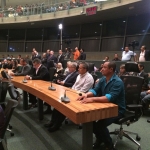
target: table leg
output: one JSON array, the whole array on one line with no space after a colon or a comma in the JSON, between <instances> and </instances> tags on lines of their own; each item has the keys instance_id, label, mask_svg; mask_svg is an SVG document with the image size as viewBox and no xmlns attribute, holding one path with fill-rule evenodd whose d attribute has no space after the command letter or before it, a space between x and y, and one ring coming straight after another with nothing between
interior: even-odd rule
<instances>
[{"instance_id":1,"label":"table leg","mask_svg":"<svg viewBox=\"0 0 150 150\"><path fill-rule=\"evenodd\" d=\"M43 101L38 98L38 116L39 120L43 120L44 116L43 118Z\"/></svg>"},{"instance_id":2,"label":"table leg","mask_svg":"<svg viewBox=\"0 0 150 150\"><path fill-rule=\"evenodd\" d=\"M28 109L28 95L26 91L23 91L23 109L26 110Z\"/></svg>"},{"instance_id":3,"label":"table leg","mask_svg":"<svg viewBox=\"0 0 150 150\"><path fill-rule=\"evenodd\" d=\"M89 123L85 123L83 124L82 137L82 150L93 150L93 146L92 148L93 142L93 122L87 122Z\"/></svg>"}]
</instances>

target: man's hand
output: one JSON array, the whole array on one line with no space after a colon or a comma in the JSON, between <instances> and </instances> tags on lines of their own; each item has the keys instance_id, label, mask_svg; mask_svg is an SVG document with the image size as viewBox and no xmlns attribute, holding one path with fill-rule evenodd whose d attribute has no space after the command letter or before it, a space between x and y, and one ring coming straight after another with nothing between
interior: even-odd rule
<instances>
[{"instance_id":1,"label":"man's hand","mask_svg":"<svg viewBox=\"0 0 150 150\"><path fill-rule=\"evenodd\" d=\"M87 96L86 94L83 95L78 97L77 100L81 101L82 100L88 97Z\"/></svg>"},{"instance_id":2,"label":"man's hand","mask_svg":"<svg viewBox=\"0 0 150 150\"><path fill-rule=\"evenodd\" d=\"M12 76L14 76L14 73L12 72L8 73Z\"/></svg>"},{"instance_id":3,"label":"man's hand","mask_svg":"<svg viewBox=\"0 0 150 150\"><path fill-rule=\"evenodd\" d=\"M150 90L149 91L148 89L147 94L150 94Z\"/></svg>"},{"instance_id":4,"label":"man's hand","mask_svg":"<svg viewBox=\"0 0 150 150\"><path fill-rule=\"evenodd\" d=\"M27 74L24 79L29 80L30 78L29 74L28 76Z\"/></svg>"},{"instance_id":5,"label":"man's hand","mask_svg":"<svg viewBox=\"0 0 150 150\"><path fill-rule=\"evenodd\" d=\"M85 98L80 102L84 104L89 103L93 103L94 102L92 97L90 98Z\"/></svg>"}]
</instances>

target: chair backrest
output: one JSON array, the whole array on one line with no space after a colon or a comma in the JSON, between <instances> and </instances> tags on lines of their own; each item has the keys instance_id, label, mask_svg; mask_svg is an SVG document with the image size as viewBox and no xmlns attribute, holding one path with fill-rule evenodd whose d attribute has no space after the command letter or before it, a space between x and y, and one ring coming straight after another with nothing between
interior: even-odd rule
<instances>
[{"instance_id":1,"label":"chair backrest","mask_svg":"<svg viewBox=\"0 0 150 150\"><path fill-rule=\"evenodd\" d=\"M88 65L89 67L88 72L91 73L94 71L94 63L89 63L88 61Z\"/></svg>"},{"instance_id":2,"label":"chair backrest","mask_svg":"<svg viewBox=\"0 0 150 150\"><path fill-rule=\"evenodd\" d=\"M125 93L126 105L133 104L139 104L140 102L140 94L142 90L143 80L143 78L135 76L120 76L120 77L124 83Z\"/></svg>"},{"instance_id":3,"label":"chair backrest","mask_svg":"<svg viewBox=\"0 0 150 150\"><path fill-rule=\"evenodd\" d=\"M8 84L10 82L5 81L1 81L3 82L0 82L0 103L6 102L5 101L5 100L7 92Z\"/></svg>"},{"instance_id":4,"label":"chair backrest","mask_svg":"<svg viewBox=\"0 0 150 150\"><path fill-rule=\"evenodd\" d=\"M4 113L6 118L5 119L5 124L2 130L2 134L0 138L3 139L8 126L10 120L14 109L15 109L18 104L19 103L15 100L11 99L9 99L6 106Z\"/></svg>"},{"instance_id":5,"label":"chair backrest","mask_svg":"<svg viewBox=\"0 0 150 150\"><path fill-rule=\"evenodd\" d=\"M15 88L13 84L11 83L9 83L8 88L8 92L11 98L15 100L19 101L20 96L20 92L16 89Z\"/></svg>"},{"instance_id":6,"label":"chair backrest","mask_svg":"<svg viewBox=\"0 0 150 150\"><path fill-rule=\"evenodd\" d=\"M95 83L97 79L97 75L95 74L91 74L94 80L93 88L95 85Z\"/></svg>"},{"instance_id":7,"label":"chair backrest","mask_svg":"<svg viewBox=\"0 0 150 150\"><path fill-rule=\"evenodd\" d=\"M140 72L138 66L138 64L134 62L128 62L125 64L125 68L126 72L132 72L139 73Z\"/></svg>"},{"instance_id":8,"label":"chair backrest","mask_svg":"<svg viewBox=\"0 0 150 150\"><path fill-rule=\"evenodd\" d=\"M51 82L53 80L54 76L54 75L56 72L56 68L54 67L50 68L49 67L50 80Z\"/></svg>"}]
</instances>

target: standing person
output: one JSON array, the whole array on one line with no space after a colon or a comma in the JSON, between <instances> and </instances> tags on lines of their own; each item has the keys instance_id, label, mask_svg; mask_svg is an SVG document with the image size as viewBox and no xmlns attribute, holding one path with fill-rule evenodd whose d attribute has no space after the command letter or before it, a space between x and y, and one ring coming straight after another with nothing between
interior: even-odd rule
<instances>
[{"instance_id":1,"label":"standing person","mask_svg":"<svg viewBox=\"0 0 150 150\"><path fill-rule=\"evenodd\" d=\"M136 63L136 53L134 53L134 52L129 50L129 47L126 46L125 49L126 50L122 52L122 61L131 61L132 56L134 56L134 60Z\"/></svg>"},{"instance_id":2,"label":"standing person","mask_svg":"<svg viewBox=\"0 0 150 150\"><path fill-rule=\"evenodd\" d=\"M109 56L106 56L104 60L102 61L109 61Z\"/></svg>"},{"instance_id":3,"label":"standing person","mask_svg":"<svg viewBox=\"0 0 150 150\"><path fill-rule=\"evenodd\" d=\"M93 133L94 133L96 137L96 141L93 145L93 147L94 149L100 147L101 144L104 143L106 147L107 150L114 150L112 140L109 133L107 126L111 125L113 123L123 117L125 110L125 98L124 85L122 81L115 73L116 68L116 64L113 62L105 62L101 71L102 74L104 75L94 88L84 95L79 97L77 100L81 100L82 105L83 104L90 103L113 103L117 105L118 105L118 116L101 120L94 121L93 124Z\"/></svg>"},{"instance_id":4,"label":"standing person","mask_svg":"<svg viewBox=\"0 0 150 150\"><path fill-rule=\"evenodd\" d=\"M51 67L50 64L51 66L50 62L50 60L51 62L52 60L55 65L57 63L57 59L54 55L54 51L51 50L50 53L49 57L47 59L47 68L49 69Z\"/></svg>"},{"instance_id":5,"label":"standing person","mask_svg":"<svg viewBox=\"0 0 150 150\"><path fill-rule=\"evenodd\" d=\"M64 59L71 59L71 56L70 47L66 48L65 47Z\"/></svg>"},{"instance_id":6,"label":"standing person","mask_svg":"<svg viewBox=\"0 0 150 150\"><path fill-rule=\"evenodd\" d=\"M50 81L50 77L49 73L47 69L44 65L41 64L41 60L37 58L36 57L33 61L33 68L34 66L33 70L30 75L26 75L25 78L27 80L39 80ZM30 108L32 107L36 107L36 105L37 99L36 101L36 96L35 96L31 94L29 94L29 102L31 102L31 104Z\"/></svg>"},{"instance_id":7,"label":"standing person","mask_svg":"<svg viewBox=\"0 0 150 150\"><path fill-rule=\"evenodd\" d=\"M76 47L75 50L75 52L73 52L74 58L74 60L78 60L78 59L80 55L80 53L78 47Z\"/></svg>"},{"instance_id":8,"label":"standing person","mask_svg":"<svg viewBox=\"0 0 150 150\"><path fill-rule=\"evenodd\" d=\"M59 50L59 54L57 56L57 63L61 63L64 69L64 56L62 50Z\"/></svg>"},{"instance_id":9,"label":"standing person","mask_svg":"<svg viewBox=\"0 0 150 150\"><path fill-rule=\"evenodd\" d=\"M81 47L80 52L79 60L86 60L86 52L85 54L83 47L82 49Z\"/></svg>"},{"instance_id":10,"label":"standing person","mask_svg":"<svg viewBox=\"0 0 150 150\"><path fill-rule=\"evenodd\" d=\"M147 50L145 45L144 44L141 48L141 51L145 53L144 55L144 59L142 56L143 60L144 60L145 57L145 61L150 61L150 50Z\"/></svg>"},{"instance_id":11,"label":"standing person","mask_svg":"<svg viewBox=\"0 0 150 150\"><path fill-rule=\"evenodd\" d=\"M142 46L141 49L140 55L139 58L139 62L145 62L145 52L146 46Z\"/></svg>"},{"instance_id":12,"label":"standing person","mask_svg":"<svg viewBox=\"0 0 150 150\"><path fill-rule=\"evenodd\" d=\"M43 53L41 61L44 66L47 67L47 58L46 53Z\"/></svg>"}]
</instances>

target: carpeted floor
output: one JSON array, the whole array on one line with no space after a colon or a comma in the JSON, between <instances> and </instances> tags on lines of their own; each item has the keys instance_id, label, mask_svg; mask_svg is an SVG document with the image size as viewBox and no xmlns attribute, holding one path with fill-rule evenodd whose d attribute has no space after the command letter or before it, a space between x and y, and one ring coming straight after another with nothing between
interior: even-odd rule
<instances>
[{"instance_id":1,"label":"carpeted floor","mask_svg":"<svg viewBox=\"0 0 150 150\"><path fill-rule=\"evenodd\" d=\"M45 115L43 121L38 121L37 116L37 110L36 108L25 111L23 110L22 105L21 103L15 110L15 111L11 120L11 124L13 127L13 132L16 134L12 137L11 137L9 132L6 134L8 146L8 150L81 150L82 144L82 130L81 130L77 128L78 126L71 122L68 123L70 124L63 124L60 130L57 131L53 133L49 133L45 127L44 126L45 123L50 119L51 115ZM146 116L142 116L139 121L133 124L128 127L124 125L124 129L134 132L138 132L141 137L141 142L140 140L141 148L143 150L150 150L150 123L147 123L147 119L150 117L150 113ZM117 147L116 145L117 150L138 150L137 146L126 138L124 138L118 142ZM109 127L110 131L112 131L117 128L119 128L119 126L114 124ZM113 140L114 142L116 138L116 136L112 136ZM93 142L95 139L94 134L93 136ZM135 137L134 135L131 136ZM9 96L6 97L9 98Z\"/></svg>"}]
</instances>

